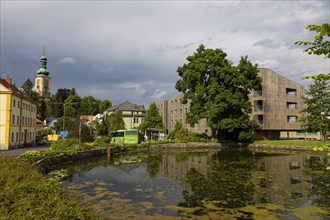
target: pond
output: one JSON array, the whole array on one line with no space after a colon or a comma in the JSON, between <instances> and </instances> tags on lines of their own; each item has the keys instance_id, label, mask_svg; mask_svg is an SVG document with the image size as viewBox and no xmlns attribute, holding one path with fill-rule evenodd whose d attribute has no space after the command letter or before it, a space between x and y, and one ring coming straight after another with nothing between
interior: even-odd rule
<instances>
[{"instance_id":1,"label":"pond","mask_svg":"<svg viewBox=\"0 0 330 220\"><path fill-rule=\"evenodd\" d=\"M180 150L154 151L127 153L114 156L110 158L106 156L93 158L63 167L69 176L63 181L63 187L72 191L78 192L77 196L81 203L90 205L95 213L103 219L330 219L330 172L324 169L330 162L329 156L325 153L304 152L266 151L244 149L200 150Z\"/></svg>"}]
</instances>

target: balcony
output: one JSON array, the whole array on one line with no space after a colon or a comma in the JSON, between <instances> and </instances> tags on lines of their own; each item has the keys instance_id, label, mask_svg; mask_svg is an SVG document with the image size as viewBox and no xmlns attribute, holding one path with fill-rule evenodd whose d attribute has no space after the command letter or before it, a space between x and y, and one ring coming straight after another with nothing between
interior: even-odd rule
<instances>
[{"instance_id":1,"label":"balcony","mask_svg":"<svg viewBox=\"0 0 330 220\"><path fill-rule=\"evenodd\" d=\"M256 90L256 92L255 90L253 94L254 96L255 97L263 96L263 91L261 90Z\"/></svg>"}]
</instances>

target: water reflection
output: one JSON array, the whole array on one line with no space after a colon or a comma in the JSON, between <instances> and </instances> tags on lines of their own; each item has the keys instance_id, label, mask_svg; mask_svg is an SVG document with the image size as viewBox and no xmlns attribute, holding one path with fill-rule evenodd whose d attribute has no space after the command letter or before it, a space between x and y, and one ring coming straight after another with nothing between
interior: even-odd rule
<instances>
[{"instance_id":1,"label":"water reflection","mask_svg":"<svg viewBox=\"0 0 330 220\"><path fill-rule=\"evenodd\" d=\"M329 162L326 156L309 156L305 153L294 153L262 152L238 149L234 150L225 149L220 151L191 151L143 152L112 157L110 164L105 157L85 161L66 167L68 175L65 185L71 189L79 189L82 193L80 198L83 203L91 204L96 211L105 219L130 218L142 219L148 216L152 219L187 218L203 215L206 219L239 218L244 219L271 218L295 219L295 216L305 220L316 216L320 219L329 217L329 210L320 209L313 206L310 199L317 205L323 208L330 208L330 186L329 171L325 171L324 167ZM309 210L306 215L306 206Z\"/></svg>"},{"instance_id":2,"label":"water reflection","mask_svg":"<svg viewBox=\"0 0 330 220\"><path fill-rule=\"evenodd\" d=\"M256 190L255 186L252 181L252 173L256 166L252 156L252 152L245 150L238 151L236 150L225 150L214 153L209 159L209 166L204 168L203 172L199 172L196 168L192 168L186 173L188 182L190 184L192 193L190 195L187 190L183 191L185 202L179 205L190 207L202 206L202 201L218 201L215 203L217 207L232 208L242 207L252 203L254 194Z\"/></svg>"},{"instance_id":3,"label":"water reflection","mask_svg":"<svg viewBox=\"0 0 330 220\"><path fill-rule=\"evenodd\" d=\"M328 156L322 155L324 156L309 156L306 161L305 166L305 173L310 177L309 182L311 187L310 188L310 192L314 203L329 210L330 210L330 171L325 170L326 167L330 165L330 157ZM330 220L330 215L329 218Z\"/></svg>"}]
</instances>

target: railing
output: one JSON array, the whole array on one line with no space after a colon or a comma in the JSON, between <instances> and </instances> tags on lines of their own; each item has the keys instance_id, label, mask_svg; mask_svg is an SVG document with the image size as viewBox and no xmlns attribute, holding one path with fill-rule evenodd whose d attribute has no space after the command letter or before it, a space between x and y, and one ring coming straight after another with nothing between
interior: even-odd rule
<instances>
[{"instance_id":1,"label":"railing","mask_svg":"<svg viewBox=\"0 0 330 220\"><path fill-rule=\"evenodd\" d=\"M254 111L264 111L264 109L263 105L255 105L254 109L256 110Z\"/></svg>"},{"instance_id":2,"label":"railing","mask_svg":"<svg viewBox=\"0 0 330 220\"><path fill-rule=\"evenodd\" d=\"M254 97L259 96L263 96L263 91L261 90L256 90L258 91L254 91Z\"/></svg>"}]
</instances>

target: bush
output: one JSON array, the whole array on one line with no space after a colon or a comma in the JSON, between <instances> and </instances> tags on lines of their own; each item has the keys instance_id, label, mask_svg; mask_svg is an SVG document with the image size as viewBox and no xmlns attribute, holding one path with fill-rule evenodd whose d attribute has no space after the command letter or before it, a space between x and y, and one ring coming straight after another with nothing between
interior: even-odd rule
<instances>
[{"instance_id":1,"label":"bush","mask_svg":"<svg viewBox=\"0 0 330 220\"><path fill-rule=\"evenodd\" d=\"M1 219L95 219L87 208L86 206L81 206L78 200L75 200L73 194L63 190L59 187L57 182L49 181L33 167L16 158L5 156L0 156L0 188L0 213Z\"/></svg>"},{"instance_id":2,"label":"bush","mask_svg":"<svg viewBox=\"0 0 330 220\"><path fill-rule=\"evenodd\" d=\"M63 138L65 139L60 139L57 141L52 142L50 148L51 151L64 152L75 152L81 150L83 150L82 149L79 144L79 142L77 139L69 138Z\"/></svg>"},{"instance_id":3,"label":"bush","mask_svg":"<svg viewBox=\"0 0 330 220\"><path fill-rule=\"evenodd\" d=\"M93 143L94 146L97 147L102 148L109 147L110 145L111 138L108 136L101 136L97 138L96 138L94 142Z\"/></svg>"},{"instance_id":4,"label":"bush","mask_svg":"<svg viewBox=\"0 0 330 220\"><path fill-rule=\"evenodd\" d=\"M181 123L177 121L175 125L175 129L168 135L168 138L171 140L178 140L181 142L207 142L211 140L211 138L206 134L208 133L195 133L191 132L187 129L183 127L182 123Z\"/></svg>"},{"instance_id":5,"label":"bush","mask_svg":"<svg viewBox=\"0 0 330 220\"><path fill-rule=\"evenodd\" d=\"M47 139L48 134L51 134L51 130L47 128L40 128L42 129L38 129L36 132L36 140Z\"/></svg>"}]
</instances>

